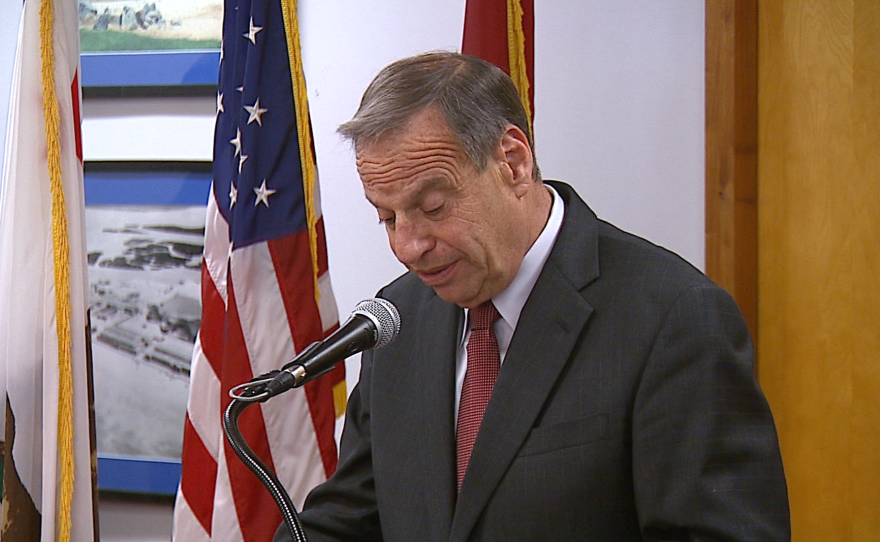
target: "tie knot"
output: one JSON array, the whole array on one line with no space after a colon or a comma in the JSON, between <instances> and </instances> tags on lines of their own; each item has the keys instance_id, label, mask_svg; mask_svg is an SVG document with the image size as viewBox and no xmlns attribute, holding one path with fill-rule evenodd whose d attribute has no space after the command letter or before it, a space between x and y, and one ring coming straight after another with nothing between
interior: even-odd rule
<instances>
[{"instance_id":1,"label":"tie knot","mask_svg":"<svg viewBox=\"0 0 880 542\"><path fill-rule=\"evenodd\" d=\"M489 329L500 316L497 310L491 300L489 300L471 310L471 330L484 330Z\"/></svg>"}]
</instances>

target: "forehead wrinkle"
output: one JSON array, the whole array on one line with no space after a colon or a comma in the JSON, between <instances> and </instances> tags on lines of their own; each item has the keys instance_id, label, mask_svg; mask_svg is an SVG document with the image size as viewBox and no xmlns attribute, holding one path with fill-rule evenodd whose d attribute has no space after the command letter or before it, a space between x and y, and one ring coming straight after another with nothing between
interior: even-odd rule
<instances>
[{"instance_id":1,"label":"forehead wrinkle","mask_svg":"<svg viewBox=\"0 0 880 542\"><path fill-rule=\"evenodd\" d=\"M356 165L365 190L376 191L394 190L401 198L417 199L428 186L434 187L440 182L455 184L457 179L462 176L462 170L469 163L456 138L442 120L416 117L406 126L382 139L358 148L356 154ZM425 184L434 177L430 185Z\"/></svg>"},{"instance_id":2,"label":"forehead wrinkle","mask_svg":"<svg viewBox=\"0 0 880 542\"><path fill-rule=\"evenodd\" d=\"M453 153L413 152L408 152L399 154L386 160L376 161L363 158L358 159L356 164L365 185L383 185L407 179L413 182L418 182L417 177L426 172L438 169L451 172L457 171L460 166ZM404 158L400 159L401 154ZM439 173L436 177L440 177Z\"/></svg>"},{"instance_id":3,"label":"forehead wrinkle","mask_svg":"<svg viewBox=\"0 0 880 542\"><path fill-rule=\"evenodd\" d=\"M375 155L381 157L387 157L387 160L394 160L401 156L405 159L415 159L424 156L447 154L455 156L461 153L460 146L456 138L449 133L448 128L443 127L439 133L435 130L426 133L417 131L404 131L363 147L356 149L356 160L358 164L365 161L364 155Z\"/></svg>"},{"instance_id":4,"label":"forehead wrinkle","mask_svg":"<svg viewBox=\"0 0 880 542\"><path fill-rule=\"evenodd\" d=\"M459 158L458 150L453 146L446 146L412 149L403 149L390 152L371 152L377 149L364 149L356 154L356 166L371 165L380 169L423 159L427 159L448 160L453 161Z\"/></svg>"},{"instance_id":5,"label":"forehead wrinkle","mask_svg":"<svg viewBox=\"0 0 880 542\"><path fill-rule=\"evenodd\" d=\"M410 182L403 185L399 193L403 202L410 202L403 205L406 207L418 205L425 193L438 188L449 184L449 180L441 176L431 176L417 182ZM373 198L373 194L378 195L381 189L384 185L394 182L390 180L385 181L378 181L371 183L364 181L365 187L364 193L367 200L377 209L381 207Z\"/></svg>"},{"instance_id":6,"label":"forehead wrinkle","mask_svg":"<svg viewBox=\"0 0 880 542\"><path fill-rule=\"evenodd\" d=\"M437 169L452 171L458 170L458 165L454 159L438 157L439 158L429 161L412 161L415 163L403 162L397 160L389 161L384 163L360 162L356 165L361 173L371 178L382 177L384 182L396 180L401 177L414 177L426 171Z\"/></svg>"}]
</instances>

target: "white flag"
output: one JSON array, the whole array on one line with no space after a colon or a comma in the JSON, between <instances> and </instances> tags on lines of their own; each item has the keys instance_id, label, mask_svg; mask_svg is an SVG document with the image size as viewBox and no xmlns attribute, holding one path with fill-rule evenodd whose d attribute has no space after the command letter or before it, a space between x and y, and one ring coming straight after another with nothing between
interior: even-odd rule
<instances>
[{"instance_id":1,"label":"white flag","mask_svg":"<svg viewBox=\"0 0 880 542\"><path fill-rule=\"evenodd\" d=\"M67 0L25 0L11 91L2 186L0 193L0 387L5 395L5 420L2 541L95 541L95 523L87 348L87 290L80 124L79 45L77 3Z\"/></svg>"}]
</instances>

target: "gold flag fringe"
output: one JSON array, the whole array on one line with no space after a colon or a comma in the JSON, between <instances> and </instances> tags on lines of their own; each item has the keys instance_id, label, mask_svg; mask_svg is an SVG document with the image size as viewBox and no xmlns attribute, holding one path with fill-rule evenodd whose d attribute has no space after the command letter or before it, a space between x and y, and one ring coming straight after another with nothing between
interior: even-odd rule
<instances>
[{"instance_id":1,"label":"gold flag fringe","mask_svg":"<svg viewBox=\"0 0 880 542\"><path fill-rule=\"evenodd\" d=\"M56 94L53 32L54 22L54 0L42 0L40 12L40 24L43 98L48 164L52 198L52 217L53 249L59 376L58 431L58 447L61 475L60 499L57 505L58 520L57 529L57 541L69 542L71 529L71 511L74 475L73 440L73 412L72 403L73 389L70 321L71 311L69 280L69 252L67 222L61 163L60 132L60 119L58 99Z\"/></svg>"},{"instance_id":2,"label":"gold flag fringe","mask_svg":"<svg viewBox=\"0 0 880 542\"><path fill-rule=\"evenodd\" d=\"M317 175L315 157L313 150L307 93L302 62L296 0L281 0L281 4L284 21L296 114L300 157L302 166L304 195L312 264L315 301L319 303L321 295L318 284L319 271L317 249L318 242L317 233L317 215L314 195Z\"/></svg>"},{"instance_id":3,"label":"gold flag fringe","mask_svg":"<svg viewBox=\"0 0 880 542\"><path fill-rule=\"evenodd\" d=\"M508 47L510 74L519 92L529 123L530 133L532 129L532 124L531 104L529 98L529 82L527 66L525 55L525 38L522 24L523 12L520 0L507 0L508 42Z\"/></svg>"}]
</instances>

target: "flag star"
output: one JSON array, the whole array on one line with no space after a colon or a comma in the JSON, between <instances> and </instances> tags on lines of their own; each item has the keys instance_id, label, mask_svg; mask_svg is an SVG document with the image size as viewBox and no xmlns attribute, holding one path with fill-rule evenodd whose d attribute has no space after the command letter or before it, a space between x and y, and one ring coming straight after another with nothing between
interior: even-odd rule
<instances>
[{"instance_id":1,"label":"flag star","mask_svg":"<svg viewBox=\"0 0 880 542\"><path fill-rule=\"evenodd\" d=\"M237 189L233 182L230 185L230 190L229 194L230 202L229 208L231 209L237 201Z\"/></svg>"},{"instance_id":2,"label":"flag star","mask_svg":"<svg viewBox=\"0 0 880 542\"><path fill-rule=\"evenodd\" d=\"M253 16L250 20L250 25L249 32L242 35L247 38L256 46L256 34L263 29L260 27L254 26Z\"/></svg>"},{"instance_id":3,"label":"flag star","mask_svg":"<svg viewBox=\"0 0 880 542\"><path fill-rule=\"evenodd\" d=\"M235 152L234 156L238 156L241 152L241 144L242 146L241 138L241 134L240 129L236 129L236 137L228 141L235 147Z\"/></svg>"},{"instance_id":4,"label":"flag star","mask_svg":"<svg viewBox=\"0 0 880 542\"><path fill-rule=\"evenodd\" d=\"M239 158L239 165L238 170L241 175L242 167L248 156L246 155L241 154Z\"/></svg>"},{"instance_id":5,"label":"flag star","mask_svg":"<svg viewBox=\"0 0 880 542\"><path fill-rule=\"evenodd\" d=\"M257 121L258 125L262 126L261 119L262 114L266 113L268 109L260 107L259 98L257 98L256 102L251 106L244 105L244 109L249 113L249 118L247 124L251 124L255 120Z\"/></svg>"},{"instance_id":6,"label":"flag star","mask_svg":"<svg viewBox=\"0 0 880 542\"><path fill-rule=\"evenodd\" d=\"M276 190L267 188L266 183L266 179L264 179L261 186L259 188L255 188L254 191L256 193L257 197L254 205L255 207L261 203L261 202L265 204L268 209L269 203L268 198L276 192Z\"/></svg>"},{"instance_id":7,"label":"flag star","mask_svg":"<svg viewBox=\"0 0 880 542\"><path fill-rule=\"evenodd\" d=\"M243 86L239 86L234 89L240 93L243 93L244 89L244 87Z\"/></svg>"},{"instance_id":8,"label":"flag star","mask_svg":"<svg viewBox=\"0 0 880 542\"><path fill-rule=\"evenodd\" d=\"M223 93L219 92L218 91L217 100L217 111L218 113L222 113L224 112L223 99Z\"/></svg>"}]
</instances>

